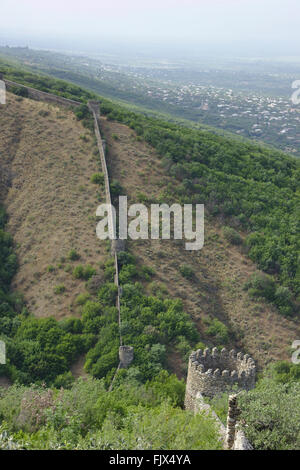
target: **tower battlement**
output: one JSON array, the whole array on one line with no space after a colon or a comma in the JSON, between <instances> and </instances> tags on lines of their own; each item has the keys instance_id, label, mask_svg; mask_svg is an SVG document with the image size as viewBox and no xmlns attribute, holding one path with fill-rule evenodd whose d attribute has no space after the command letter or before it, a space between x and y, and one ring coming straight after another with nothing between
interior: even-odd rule
<instances>
[{"instance_id":1,"label":"tower battlement","mask_svg":"<svg viewBox=\"0 0 300 470\"><path fill-rule=\"evenodd\" d=\"M247 354L237 353L232 349L229 353L224 347L220 353L216 347L211 350L207 349L194 352L190 355L188 368L188 372L185 401L185 407L193 411L195 407L195 401L198 393L204 396L211 397L222 393L226 391L230 391L236 386L238 390L249 390L253 388L255 384L255 380L256 368L254 360Z\"/></svg>"}]
</instances>

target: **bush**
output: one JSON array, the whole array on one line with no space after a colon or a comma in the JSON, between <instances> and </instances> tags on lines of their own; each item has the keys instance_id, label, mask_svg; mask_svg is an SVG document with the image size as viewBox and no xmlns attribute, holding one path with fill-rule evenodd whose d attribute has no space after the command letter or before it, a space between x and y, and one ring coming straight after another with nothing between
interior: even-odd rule
<instances>
[{"instance_id":1,"label":"bush","mask_svg":"<svg viewBox=\"0 0 300 470\"><path fill-rule=\"evenodd\" d=\"M249 281L245 284L245 288L248 289L249 296L264 298L269 302L274 304L278 309L281 314L285 316L291 316L294 310L294 306L291 293L287 287L282 286L276 287L275 282L272 277L264 274L258 273L254 273L251 277Z\"/></svg>"},{"instance_id":2,"label":"bush","mask_svg":"<svg viewBox=\"0 0 300 470\"><path fill-rule=\"evenodd\" d=\"M243 243L243 239L242 238L237 231L230 227L224 227L223 230L223 234L225 239L234 245L240 245Z\"/></svg>"},{"instance_id":3,"label":"bush","mask_svg":"<svg viewBox=\"0 0 300 470\"><path fill-rule=\"evenodd\" d=\"M78 305L83 305L90 299L90 295L87 293L82 293L78 295L75 300L75 304Z\"/></svg>"},{"instance_id":4,"label":"bush","mask_svg":"<svg viewBox=\"0 0 300 470\"><path fill-rule=\"evenodd\" d=\"M195 277L193 276L195 275L194 270L191 266L187 265L183 265L179 267L179 270L183 277L185 277L187 279L191 280Z\"/></svg>"},{"instance_id":5,"label":"bush","mask_svg":"<svg viewBox=\"0 0 300 470\"><path fill-rule=\"evenodd\" d=\"M75 111L75 114L78 120L81 120L89 118L91 114L89 109L87 105L85 104L81 104L83 105L78 106Z\"/></svg>"},{"instance_id":6,"label":"bush","mask_svg":"<svg viewBox=\"0 0 300 470\"><path fill-rule=\"evenodd\" d=\"M13 339L8 339L7 344L8 356L10 360L12 378L23 383L31 383L35 381L44 381L47 383L52 383L58 375L68 372L70 365L84 350L83 338L79 335L73 335L65 331L55 319L51 318L42 318L40 319L29 317L22 321Z\"/></svg>"},{"instance_id":7,"label":"bush","mask_svg":"<svg viewBox=\"0 0 300 470\"><path fill-rule=\"evenodd\" d=\"M118 260L119 268L121 269L124 265L129 264L135 264L135 257L130 253L126 251L124 251L118 253Z\"/></svg>"},{"instance_id":8,"label":"bush","mask_svg":"<svg viewBox=\"0 0 300 470\"><path fill-rule=\"evenodd\" d=\"M154 281L149 284L149 289L152 294L159 298L162 298L168 294L168 292L167 287L163 284L159 282L155 281Z\"/></svg>"},{"instance_id":9,"label":"bush","mask_svg":"<svg viewBox=\"0 0 300 470\"><path fill-rule=\"evenodd\" d=\"M274 300L276 287L275 283L272 277L261 273L254 273L250 278L250 279L245 285L245 287L248 291L250 296L257 297L261 297L271 302Z\"/></svg>"},{"instance_id":10,"label":"bush","mask_svg":"<svg viewBox=\"0 0 300 470\"><path fill-rule=\"evenodd\" d=\"M266 371L266 375L269 376L269 374L276 383L283 383L283 384L292 382L296 381L300 382L300 364L294 364L290 362L284 361L280 361L270 366L269 370Z\"/></svg>"},{"instance_id":11,"label":"bush","mask_svg":"<svg viewBox=\"0 0 300 470\"><path fill-rule=\"evenodd\" d=\"M75 249L71 249L68 254L67 257L69 260L74 261L78 260L80 259L80 255L79 254Z\"/></svg>"},{"instance_id":12,"label":"bush","mask_svg":"<svg viewBox=\"0 0 300 470\"><path fill-rule=\"evenodd\" d=\"M181 355L181 356L187 360L192 350L192 349L189 343L184 336L179 336L177 339L176 349Z\"/></svg>"},{"instance_id":13,"label":"bush","mask_svg":"<svg viewBox=\"0 0 300 470\"><path fill-rule=\"evenodd\" d=\"M43 117L45 117L49 116L50 112L46 110L42 110L44 109L40 110L38 114Z\"/></svg>"},{"instance_id":14,"label":"bush","mask_svg":"<svg viewBox=\"0 0 300 470\"><path fill-rule=\"evenodd\" d=\"M123 189L119 182L115 180L113 180L110 185L110 190L112 199L116 199L122 194L123 190Z\"/></svg>"},{"instance_id":15,"label":"bush","mask_svg":"<svg viewBox=\"0 0 300 470\"><path fill-rule=\"evenodd\" d=\"M11 88L11 92L18 96L24 97L28 98L29 94L29 92L27 88L20 86L14 86Z\"/></svg>"},{"instance_id":16,"label":"bush","mask_svg":"<svg viewBox=\"0 0 300 470\"><path fill-rule=\"evenodd\" d=\"M67 318L60 323L61 328L65 331L74 334L78 334L82 333L83 327L83 325L81 319L77 318Z\"/></svg>"},{"instance_id":17,"label":"bush","mask_svg":"<svg viewBox=\"0 0 300 470\"><path fill-rule=\"evenodd\" d=\"M47 272L50 273L54 272L55 271L55 267L53 265L49 265L47 268Z\"/></svg>"},{"instance_id":18,"label":"bush","mask_svg":"<svg viewBox=\"0 0 300 470\"><path fill-rule=\"evenodd\" d=\"M138 192L136 198L137 196L137 202L144 204L147 204L145 203L149 202L149 196L148 196L145 194L141 192Z\"/></svg>"},{"instance_id":19,"label":"bush","mask_svg":"<svg viewBox=\"0 0 300 470\"><path fill-rule=\"evenodd\" d=\"M222 445L220 441L215 421L209 417L201 414L195 415L181 409L184 393L184 383L178 380L174 375L170 376L165 372L159 373L155 379L145 385L140 385L137 381L138 374L132 369L119 371L113 390L107 394L103 380L90 379L84 380L80 379L70 384L66 374L58 380L67 381L67 388L58 393L54 390L14 387L7 391L0 398L0 415L6 424L0 427L0 448L27 449L96 449L103 450L109 447L122 450L153 449L221 449ZM21 410L30 426L26 426L23 419L17 427L16 424ZM11 415L8 410L8 404L13 404L15 415ZM22 399L27 407L24 414Z\"/></svg>"},{"instance_id":20,"label":"bush","mask_svg":"<svg viewBox=\"0 0 300 470\"><path fill-rule=\"evenodd\" d=\"M70 389L72 386L74 382L74 377L70 371L68 372L66 372L63 374L58 375L54 381L53 386L58 389L64 388L65 389Z\"/></svg>"},{"instance_id":21,"label":"bush","mask_svg":"<svg viewBox=\"0 0 300 470\"><path fill-rule=\"evenodd\" d=\"M116 285L112 283L107 283L99 289L98 295L98 299L105 305L114 305L116 301L117 295L118 290Z\"/></svg>"},{"instance_id":22,"label":"bush","mask_svg":"<svg viewBox=\"0 0 300 470\"><path fill-rule=\"evenodd\" d=\"M245 423L244 432L256 450L300 450L300 409L299 405L300 397L300 382L288 384L275 383L272 379L264 379L255 389L247 393L242 394L239 398L239 405L241 409L241 422Z\"/></svg>"},{"instance_id":23,"label":"bush","mask_svg":"<svg viewBox=\"0 0 300 470\"><path fill-rule=\"evenodd\" d=\"M126 284L134 279L137 275L138 274L136 266L131 264L129 264L124 266L123 266L119 274L120 285L121 284Z\"/></svg>"},{"instance_id":24,"label":"bush","mask_svg":"<svg viewBox=\"0 0 300 470\"><path fill-rule=\"evenodd\" d=\"M91 178L91 182L95 184L103 185L104 183L104 174L102 172L98 172L98 173L93 174Z\"/></svg>"},{"instance_id":25,"label":"bush","mask_svg":"<svg viewBox=\"0 0 300 470\"><path fill-rule=\"evenodd\" d=\"M142 279L147 281L151 280L151 279L155 274L155 269L153 267L149 266L142 266L141 270L140 271L140 275Z\"/></svg>"},{"instance_id":26,"label":"bush","mask_svg":"<svg viewBox=\"0 0 300 470\"><path fill-rule=\"evenodd\" d=\"M75 279L79 279L88 280L93 276L96 274L96 270L90 265L82 266L84 265L77 265L73 270L72 274Z\"/></svg>"},{"instance_id":27,"label":"bush","mask_svg":"<svg viewBox=\"0 0 300 470\"><path fill-rule=\"evenodd\" d=\"M281 313L285 316L289 316L293 314L293 306L292 297L291 293L288 288L283 286L280 286L276 289L274 299L274 303L278 308L280 312Z\"/></svg>"},{"instance_id":28,"label":"bush","mask_svg":"<svg viewBox=\"0 0 300 470\"><path fill-rule=\"evenodd\" d=\"M55 286L54 289L54 293L58 295L64 293L66 290L65 286L62 284Z\"/></svg>"},{"instance_id":29,"label":"bush","mask_svg":"<svg viewBox=\"0 0 300 470\"><path fill-rule=\"evenodd\" d=\"M206 333L210 336L211 336L216 340L218 344L223 345L227 344L229 341L229 333L228 329L225 324L220 321L216 319L212 319L214 320L209 321L209 325L206 330Z\"/></svg>"}]
</instances>

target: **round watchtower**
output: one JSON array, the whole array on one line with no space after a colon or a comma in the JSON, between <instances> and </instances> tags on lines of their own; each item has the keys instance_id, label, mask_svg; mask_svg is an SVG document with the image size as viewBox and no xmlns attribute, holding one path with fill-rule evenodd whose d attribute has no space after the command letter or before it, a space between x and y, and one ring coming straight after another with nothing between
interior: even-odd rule
<instances>
[{"instance_id":1,"label":"round watchtower","mask_svg":"<svg viewBox=\"0 0 300 470\"><path fill-rule=\"evenodd\" d=\"M119 350L120 368L126 368L130 365L133 360L134 356L134 348L130 346L120 346Z\"/></svg>"},{"instance_id":2,"label":"round watchtower","mask_svg":"<svg viewBox=\"0 0 300 470\"><path fill-rule=\"evenodd\" d=\"M224 347L220 353L216 347L210 351L209 349L201 350L192 353L189 359L187 383L186 387L185 404L186 409L194 410L196 397L199 392L204 396L211 397L221 394L226 391L230 391L235 387L239 390L249 390L253 388L255 384L255 379L256 367L253 359L247 354L237 353L232 349L229 353Z\"/></svg>"}]
</instances>

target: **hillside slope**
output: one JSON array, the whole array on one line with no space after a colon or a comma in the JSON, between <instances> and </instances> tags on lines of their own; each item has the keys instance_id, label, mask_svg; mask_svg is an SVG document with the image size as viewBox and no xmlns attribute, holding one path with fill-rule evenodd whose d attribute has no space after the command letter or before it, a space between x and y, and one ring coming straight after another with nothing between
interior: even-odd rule
<instances>
[{"instance_id":1,"label":"hillside slope","mask_svg":"<svg viewBox=\"0 0 300 470\"><path fill-rule=\"evenodd\" d=\"M77 264L89 264L96 269L107 259L106 245L98 240L95 233L96 220L93 214L102 196L91 182L91 175L99 170L98 154L93 134L82 126L71 111L8 94L8 103L1 114L0 121L3 138L0 145L2 172L1 198L9 215L8 231L12 234L16 243L20 266L12 287L22 292L31 313L38 317L54 316L58 319L81 314L81 307L76 300L79 294L86 293L84 281L73 278L72 271ZM244 248L230 245L224 237L220 220L207 216L204 249L196 253L185 252L181 243L170 241L129 242L129 249L138 259L138 265L151 267L155 274L152 279L143 282L148 294L181 299L185 310L195 323L204 344L235 347L251 354L261 366L275 359L289 359L291 342L299 336L299 322L280 316L275 308L261 300L253 300L243 288L244 284L257 269L244 252ZM162 191L169 186L178 186L178 182L168 174L161 164L161 157L129 127L101 117L101 129L108 144L108 162L111 179L120 182L123 194L128 194L129 202L160 201ZM185 357L191 348L184 339L176 344L169 343L167 354L169 368L180 377L185 375ZM183 276L179 269L187 265L195 274L189 279ZM68 253L73 249L81 257L77 260L68 260Z\"/></svg>"},{"instance_id":2,"label":"hillside slope","mask_svg":"<svg viewBox=\"0 0 300 470\"><path fill-rule=\"evenodd\" d=\"M73 278L71 271L77 264L90 264L96 268L106 257L105 246L96 238L94 216L98 202L97 189L91 181L91 175L99 170L94 135L77 120L74 113L65 109L8 94L7 106L1 108L0 119L1 138L0 145L2 184L0 195L9 217L7 229L12 235L17 246L19 269L13 283L13 288L23 293L25 301L29 309L35 316L42 317L53 316L59 319L78 312L78 307L75 302L78 295L84 291L84 282ZM79 260L68 260L68 254L73 248L80 256ZM64 292L55 293L57 286L64 286Z\"/></svg>"},{"instance_id":3,"label":"hillside slope","mask_svg":"<svg viewBox=\"0 0 300 470\"><path fill-rule=\"evenodd\" d=\"M205 246L200 252L186 252L181 243L173 241L130 241L129 245L131 252L138 256L140 264L151 266L156 272L152 284L148 284L148 292L156 294L162 290L167 292L168 296L181 298L186 311L196 323L204 342L209 345L222 344L228 340L228 344L248 352L256 359L261 366L275 359L289 359L291 342L300 335L299 324L279 315L276 309L263 301L251 299L243 288L244 284L257 269L254 263L247 257L242 248L231 245L224 238L222 228L216 219L207 217L205 228ZM101 117L102 132L108 144L108 163L112 179L121 183L122 193L128 195L129 203L141 202L145 199L149 202L157 202L163 189L169 184L173 186L177 184L175 179L167 175L161 164L161 158L151 147L140 140L132 129L124 125ZM212 321L216 318L225 324L229 330L222 336L212 334ZM183 372L177 352L172 350L169 355L169 364L179 375ZM184 278L178 269L186 264L192 267L195 275L191 280Z\"/></svg>"}]
</instances>

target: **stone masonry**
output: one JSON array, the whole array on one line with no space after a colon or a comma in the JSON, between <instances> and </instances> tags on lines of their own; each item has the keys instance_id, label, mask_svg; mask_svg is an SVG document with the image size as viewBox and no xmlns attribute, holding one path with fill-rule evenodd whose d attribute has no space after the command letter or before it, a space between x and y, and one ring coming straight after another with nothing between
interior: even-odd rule
<instances>
[{"instance_id":1,"label":"stone masonry","mask_svg":"<svg viewBox=\"0 0 300 470\"><path fill-rule=\"evenodd\" d=\"M194 411L195 409L196 397L199 392L204 396L212 398L213 396L232 391L235 387L238 390L249 390L255 387L255 379L256 367L253 359L247 354L237 353L232 349L229 353L224 347L220 353L216 347L210 351L209 349L201 350L192 353L189 359L188 372L185 400L185 408Z\"/></svg>"}]
</instances>

